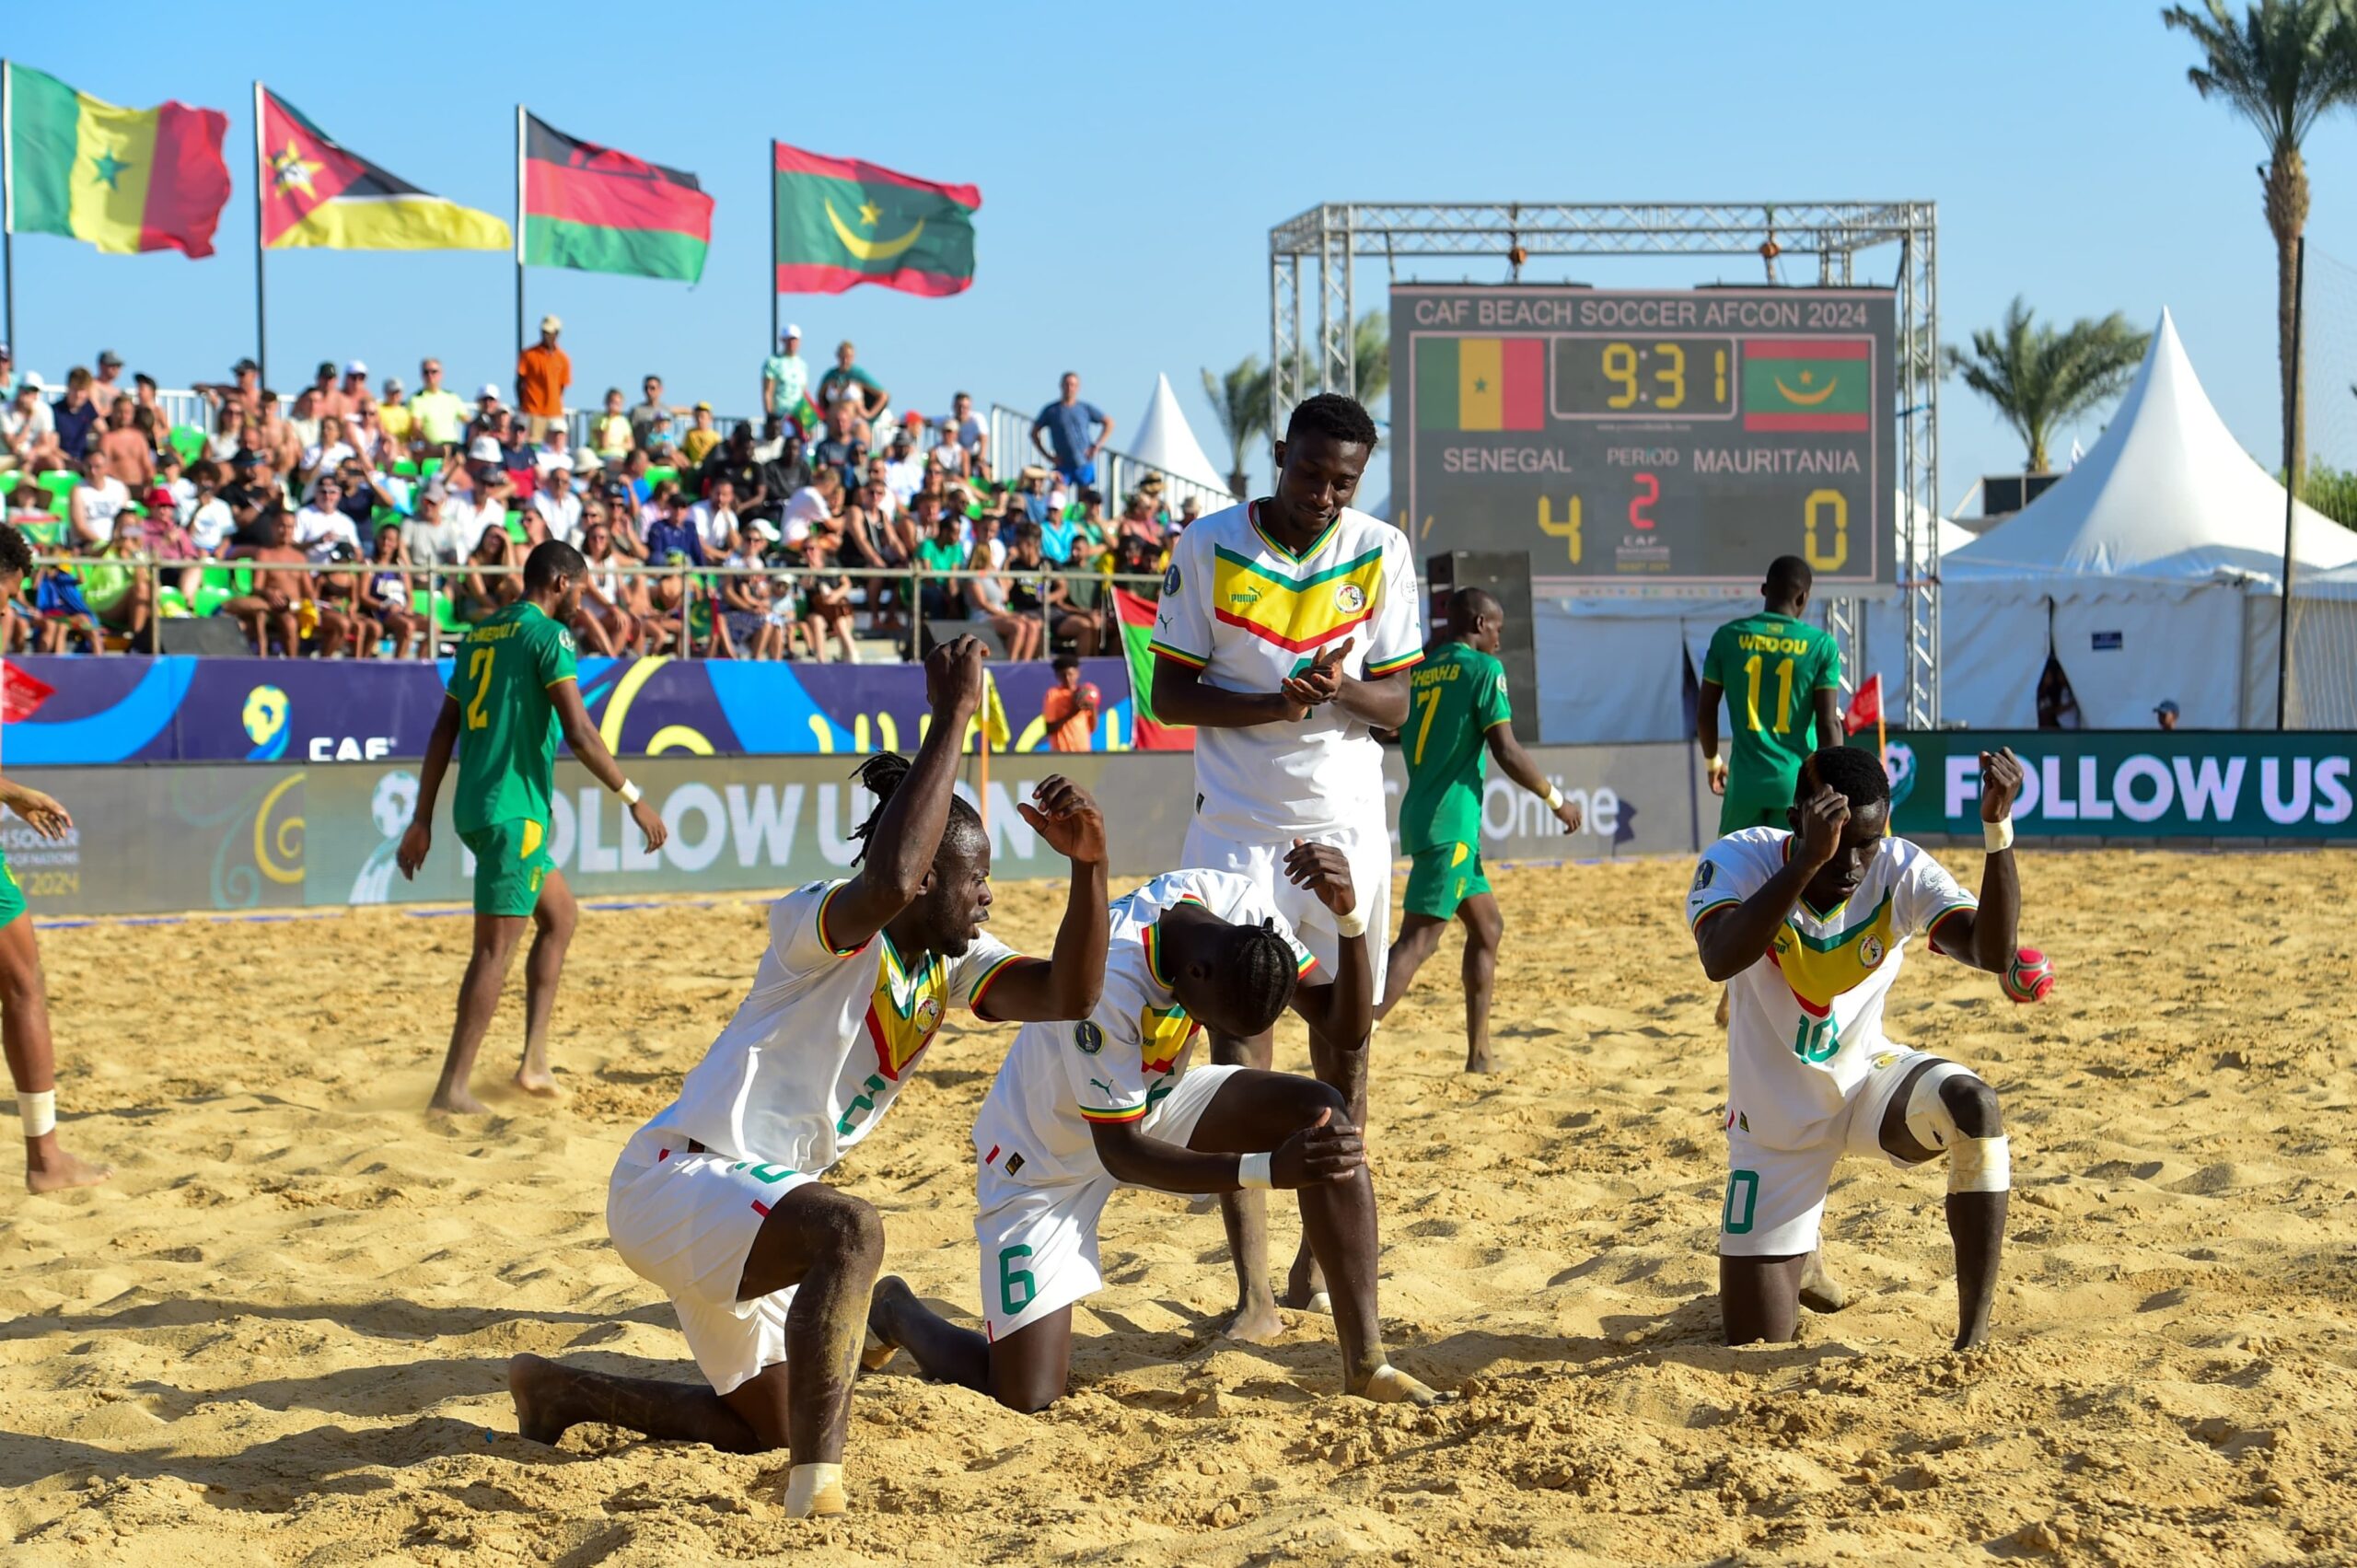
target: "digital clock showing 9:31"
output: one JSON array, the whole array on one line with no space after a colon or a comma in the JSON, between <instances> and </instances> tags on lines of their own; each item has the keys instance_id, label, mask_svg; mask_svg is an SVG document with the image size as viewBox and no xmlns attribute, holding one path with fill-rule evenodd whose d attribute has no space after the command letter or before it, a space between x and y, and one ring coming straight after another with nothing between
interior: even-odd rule
<instances>
[{"instance_id":1,"label":"digital clock showing 9:31","mask_svg":"<svg viewBox=\"0 0 2357 1568\"><path fill-rule=\"evenodd\" d=\"M1731 336L1562 336L1553 340L1553 417L1560 420L1629 419L1655 415L1694 420L1732 418L1736 412L1736 340Z\"/></svg>"}]
</instances>

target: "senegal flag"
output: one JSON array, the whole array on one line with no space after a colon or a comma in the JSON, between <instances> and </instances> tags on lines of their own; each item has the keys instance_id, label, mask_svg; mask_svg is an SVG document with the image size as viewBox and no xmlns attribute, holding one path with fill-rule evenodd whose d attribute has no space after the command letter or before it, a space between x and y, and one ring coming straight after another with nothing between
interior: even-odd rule
<instances>
[{"instance_id":1,"label":"senegal flag","mask_svg":"<svg viewBox=\"0 0 2357 1568\"><path fill-rule=\"evenodd\" d=\"M258 87L258 114L262 131L261 168L263 245L272 249L308 248L385 250L508 250L513 242L508 226L497 217L427 193L343 148L284 99Z\"/></svg>"},{"instance_id":2,"label":"senegal flag","mask_svg":"<svg viewBox=\"0 0 2357 1568\"><path fill-rule=\"evenodd\" d=\"M951 296L970 287L974 272L973 213L982 203L978 188L930 182L859 160L830 157L773 142L776 223L772 248L777 293L840 293L865 283L926 296Z\"/></svg>"},{"instance_id":3,"label":"senegal flag","mask_svg":"<svg viewBox=\"0 0 2357 1568\"><path fill-rule=\"evenodd\" d=\"M1124 650L1130 670L1133 702L1132 743L1134 749L1192 749L1194 743L1194 728L1168 726L1155 719L1150 700L1156 656L1150 649L1157 611L1155 602L1116 586L1111 594L1121 628Z\"/></svg>"},{"instance_id":4,"label":"senegal flag","mask_svg":"<svg viewBox=\"0 0 2357 1568\"><path fill-rule=\"evenodd\" d=\"M647 163L630 154L570 137L528 114L525 136L524 261L531 264L697 282L704 267L714 203L692 173Z\"/></svg>"},{"instance_id":5,"label":"senegal flag","mask_svg":"<svg viewBox=\"0 0 2357 1568\"><path fill-rule=\"evenodd\" d=\"M1422 338L1414 341L1416 423L1419 429L1476 431L1538 431L1543 427L1545 408L1545 343L1538 338Z\"/></svg>"},{"instance_id":6,"label":"senegal flag","mask_svg":"<svg viewBox=\"0 0 2357 1568\"><path fill-rule=\"evenodd\" d=\"M1860 340L1746 340L1741 348L1744 428L1748 431L1823 433L1864 432L1869 428L1871 385L1870 341Z\"/></svg>"},{"instance_id":7,"label":"senegal flag","mask_svg":"<svg viewBox=\"0 0 2357 1568\"><path fill-rule=\"evenodd\" d=\"M11 64L6 67L6 228L13 233L42 232L87 240L102 251L124 254L175 248L192 259L213 255L212 237L231 187L222 151L226 122L223 113L170 101L145 110L124 110L83 94L45 73Z\"/></svg>"}]
</instances>

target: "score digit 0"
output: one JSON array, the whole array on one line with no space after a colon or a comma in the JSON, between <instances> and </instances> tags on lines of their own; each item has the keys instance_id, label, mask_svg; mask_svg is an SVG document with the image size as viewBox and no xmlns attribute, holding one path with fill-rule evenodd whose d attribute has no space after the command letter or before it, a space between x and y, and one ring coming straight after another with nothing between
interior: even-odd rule
<instances>
[{"instance_id":1,"label":"score digit 0","mask_svg":"<svg viewBox=\"0 0 2357 1568\"><path fill-rule=\"evenodd\" d=\"M1846 563L1848 552L1848 510L1846 497L1837 490L1821 489L1811 492L1805 500L1804 557L1814 571L1837 572ZM1833 540L1830 552L1820 552L1820 510L1829 511Z\"/></svg>"}]
</instances>

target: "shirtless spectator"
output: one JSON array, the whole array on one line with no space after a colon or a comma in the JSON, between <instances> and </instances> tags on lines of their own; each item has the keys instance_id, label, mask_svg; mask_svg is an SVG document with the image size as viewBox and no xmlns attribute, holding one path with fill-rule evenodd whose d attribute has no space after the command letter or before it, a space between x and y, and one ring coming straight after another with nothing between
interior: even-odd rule
<instances>
[{"instance_id":1,"label":"shirtless spectator","mask_svg":"<svg viewBox=\"0 0 2357 1568\"><path fill-rule=\"evenodd\" d=\"M277 517L274 542L239 552L256 563L252 593L227 599L221 609L243 624L261 656L268 656L274 640L289 657L303 652L303 627L307 620L315 620L314 651L322 657L339 651L350 629L344 614L322 604L316 578L303 551L295 546L295 517L282 511Z\"/></svg>"},{"instance_id":2,"label":"shirtless spectator","mask_svg":"<svg viewBox=\"0 0 2357 1568\"><path fill-rule=\"evenodd\" d=\"M237 407L249 420L259 415L262 390L257 363L250 358L239 358L232 367L230 382L195 382L192 389L216 408Z\"/></svg>"},{"instance_id":3,"label":"shirtless spectator","mask_svg":"<svg viewBox=\"0 0 2357 1568\"><path fill-rule=\"evenodd\" d=\"M97 437L98 448L108 456L110 472L134 494L142 494L152 485L155 476L155 450L152 414L147 414L144 428L140 418L144 412L130 396L120 396L108 412L105 426Z\"/></svg>"}]
</instances>

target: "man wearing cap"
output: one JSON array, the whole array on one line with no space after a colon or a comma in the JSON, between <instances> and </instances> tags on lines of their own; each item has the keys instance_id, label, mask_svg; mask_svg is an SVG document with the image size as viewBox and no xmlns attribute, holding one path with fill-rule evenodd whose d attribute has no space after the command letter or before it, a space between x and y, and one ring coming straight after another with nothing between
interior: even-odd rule
<instances>
[{"instance_id":1,"label":"man wearing cap","mask_svg":"<svg viewBox=\"0 0 2357 1568\"><path fill-rule=\"evenodd\" d=\"M809 389L808 367L799 354L800 329L797 324L788 324L781 334L781 349L765 359L761 368L761 407L768 412L787 419Z\"/></svg>"},{"instance_id":2,"label":"man wearing cap","mask_svg":"<svg viewBox=\"0 0 2357 1568\"><path fill-rule=\"evenodd\" d=\"M314 382L310 389L309 418L322 420L329 415L344 416L351 412L351 401L338 386L336 366L333 361L322 361L316 366Z\"/></svg>"},{"instance_id":3,"label":"man wearing cap","mask_svg":"<svg viewBox=\"0 0 2357 1568\"><path fill-rule=\"evenodd\" d=\"M415 434L415 416L413 408L405 401L406 386L398 376L388 376L383 379L381 395L377 407L379 425L391 449L388 454L389 458L405 457L410 452Z\"/></svg>"},{"instance_id":4,"label":"man wearing cap","mask_svg":"<svg viewBox=\"0 0 2357 1568\"><path fill-rule=\"evenodd\" d=\"M540 440L550 424L563 418L563 394L569 388L572 372L568 355L557 345L562 324L558 317L549 314L540 320L540 342L519 354L516 367L517 404L527 424L525 434L533 441Z\"/></svg>"},{"instance_id":5,"label":"man wearing cap","mask_svg":"<svg viewBox=\"0 0 2357 1568\"><path fill-rule=\"evenodd\" d=\"M225 404L236 404L250 422L260 413L261 389L258 365L250 357L241 357L231 366L231 380L227 383L197 381L192 387L216 411Z\"/></svg>"},{"instance_id":6,"label":"man wearing cap","mask_svg":"<svg viewBox=\"0 0 2357 1568\"><path fill-rule=\"evenodd\" d=\"M2165 732L2177 729L2181 711L2178 703L2173 699L2165 699L2154 709L2159 729Z\"/></svg>"},{"instance_id":7,"label":"man wearing cap","mask_svg":"<svg viewBox=\"0 0 2357 1568\"><path fill-rule=\"evenodd\" d=\"M437 359L426 358L421 362L422 388L409 404L424 456L446 459L460 441L469 409L465 400L443 385L443 366Z\"/></svg>"},{"instance_id":8,"label":"man wearing cap","mask_svg":"<svg viewBox=\"0 0 2357 1568\"><path fill-rule=\"evenodd\" d=\"M114 401L123 390L120 384L123 360L110 349L101 351L98 360L98 373L90 389L93 401L102 412L111 410Z\"/></svg>"},{"instance_id":9,"label":"man wearing cap","mask_svg":"<svg viewBox=\"0 0 2357 1568\"><path fill-rule=\"evenodd\" d=\"M339 391L344 405L343 412L348 416L356 412L368 398L368 390L366 382L367 367L364 362L356 358L347 361L343 368L343 380Z\"/></svg>"}]
</instances>

